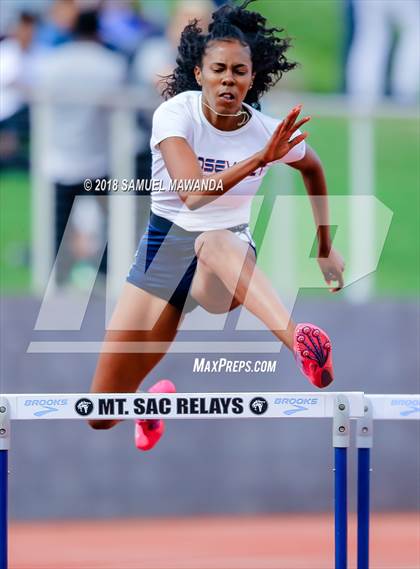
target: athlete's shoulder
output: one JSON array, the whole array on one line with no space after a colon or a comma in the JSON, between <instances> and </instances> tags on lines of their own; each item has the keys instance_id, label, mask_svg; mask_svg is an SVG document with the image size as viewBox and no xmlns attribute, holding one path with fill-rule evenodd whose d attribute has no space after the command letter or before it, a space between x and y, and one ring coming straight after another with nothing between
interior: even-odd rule
<instances>
[{"instance_id":1,"label":"athlete's shoulder","mask_svg":"<svg viewBox=\"0 0 420 569\"><path fill-rule=\"evenodd\" d=\"M191 109L195 106L200 95L200 91L184 91L162 102L157 109L167 110L178 109Z\"/></svg>"},{"instance_id":2,"label":"athlete's shoulder","mask_svg":"<svg viewBox=\"0 0 420 569\"><path fill-rule=\"evenodd\" d=\"M156 149L158 144L163 140L172 136L182 137L191 142L193 136L194 122L194 118L197 112L193 109L198 106L196 92L192 91L186 91L175 96L163 102L155 111L153 117L151 143L152 149Z\"/></svg>"}]
</instances>

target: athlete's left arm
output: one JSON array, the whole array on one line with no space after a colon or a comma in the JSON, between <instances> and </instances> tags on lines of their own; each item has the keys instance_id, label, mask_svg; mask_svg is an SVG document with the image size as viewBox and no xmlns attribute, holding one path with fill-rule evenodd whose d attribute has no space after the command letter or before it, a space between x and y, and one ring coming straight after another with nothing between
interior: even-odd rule
<instances>
[{"instance_id":1,"label":"athlete's left arm","mask_svg":"<svg viewBox=\"0 0 420 569\"><path fill-rule=\"evenodd\" d=\"M332 246L331 240L329 219L328 194L325 176L322 164L319 158L313 149L308 145L306 145L306 154L301 160L288 164L292 167L300 171L308 194L310 198L316 226L318 239L318 262L327 284L330 285L332 281L338 281L337 286L329 289L333 292L337 292L344 286L343 273L345 266L342 256ZM318 199L321 195L325 199Z\"/></svg>"}]
</instances>

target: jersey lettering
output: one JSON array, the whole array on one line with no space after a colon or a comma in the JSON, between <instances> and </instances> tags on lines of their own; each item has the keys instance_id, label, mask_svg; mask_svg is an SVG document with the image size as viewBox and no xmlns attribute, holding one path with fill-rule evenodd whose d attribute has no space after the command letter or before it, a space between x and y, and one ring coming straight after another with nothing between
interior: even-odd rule
<instances>
[{"instance_id":1,"label":"jersey lettering","mask_svg":"<svg viewBox=\"0 0 420 569\"><path fill-rule=\"evenodd\" d=\"M232 163L227 160L218 159L210 158L206 158L198 155L198 159L201 168L203 172L208 174L220 172L236 164L238 162L232 162ZM249 174L249 176L257 176L262 174L263 168L259 168L259 169Z\"/></svg>"}]
</instances>

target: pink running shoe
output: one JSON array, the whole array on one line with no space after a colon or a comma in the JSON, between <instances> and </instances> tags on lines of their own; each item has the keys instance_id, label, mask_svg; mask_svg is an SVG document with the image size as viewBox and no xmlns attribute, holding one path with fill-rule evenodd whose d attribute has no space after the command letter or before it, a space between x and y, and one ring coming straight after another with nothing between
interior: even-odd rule
<instances>
[{"instance_id":1,"label":"pink running shoe","mask_svg":"<svg viewBox=\"0 0 420 569\"><path fill-rule=\"evenodd\" d=\"M293 349L297 363L303 373L309 380L314 385L319 388L324 388L331 384L334 378L331 342L326 332L310 323L302 323L297 325L294 336L294 342Z\"/></svg>"},{"instance_id":2,"label":"pink running shoe","mask_svg":"<svg viewBox=\"0 0 420 569\"><path fill-rule=\"evenodd\" d=\"M165 425L163 420L159 419L141 419L135 421L135 444L138 449L144 451L151 450L157 443L165 432ZM175 393L176 389L174 385L170 380L165 379L159 381L148 390L151 393Z\"/></svg>"}]
</instances>

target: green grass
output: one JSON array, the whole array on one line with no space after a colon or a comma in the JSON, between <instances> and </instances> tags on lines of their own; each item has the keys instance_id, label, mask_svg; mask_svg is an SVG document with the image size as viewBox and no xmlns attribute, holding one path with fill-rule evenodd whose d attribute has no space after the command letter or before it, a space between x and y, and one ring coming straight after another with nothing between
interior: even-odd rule
<instances>
[{"instance_id":1,"label":"green grass","mask_svg":"<svg viewBox=\"0 0 420 569\"><path fill-rule=\"evenodd\" d=\"M417 294L419 289L419 261L420 257L419 242L419 173L418 160L419 144L418 125L408 120L392 120L388 119L375 122L376 164L376 195L394 214L375 276L377 294L387 296L412 296ZM340 119L317 119L308 128L310 135L310 143L321 157L325 169L330 195L349 195L349 189L347 121ZM304 279L317 272L307 266L307 259L310 248L306 248L314 232L309 206L305 205L296 214L296 225L291 240L295 240L297 273L299 279ZM259 217L256 229L256 243L261 240L270 215L275 194L285 195L285 190L278 192L275 174L269 173L262 187L262 193L269 196ZM268 274L274 274L273 259L279 259L279 250L278 239L274 230L269 254L266 259L260 259L261 265ZM294 173L293 190L295 195L302 195L306 193L299 173ZM349 234L339 244L340 250L347 260L349 256ZM347 215L344 210L343 218Z\"/></svg>"},{"instance_id":2,"label":"green grass","mask_svg":"<svg viewBox=\"0 0 420 569\"><path fill-rule=\"evenodd\" d=\"M30 191L28 173L11 171L2 173L0 177L0 291L5 292L16 293L23 292L28 290L30 280L29 261L30 227Z\"/></svg>"},{"instance_id":3,"label":"green grass","mask_svg":"<svg viewBox=\"0 0 420 569\"><path fill-rule=\"evenodd\" d=\"M378 267L378 273L380 277L380 291L386 293L392 293L398 291L418 294L420 273L420 226L419 215L420 211L419 186L420 177L418 156L420 152L419 143L419 122L380 120L375 131L377 150L376 162L377 174L377 195L390 209L394 211L394 215L382 258Z\"/></svg>"},{"instance_id":4,"label":"green grass","mask_svg":"<svg viewBox=\"0 0 420 569\"><path fill-rule=\"evenodd\" d=\"M281 84L287 84L289 89L306 90L313 92L335 92L340 89L342 69L343 35L344 37L343 22L344 8L343 3L337 0L260 0L249 6L250 10L258 11L268 19L268 25L284 29L288 36L292 38L292 47L287 54L288 58L299 63L299 68L291 72L281 80Z\"/></svg>"}]
</instances>

